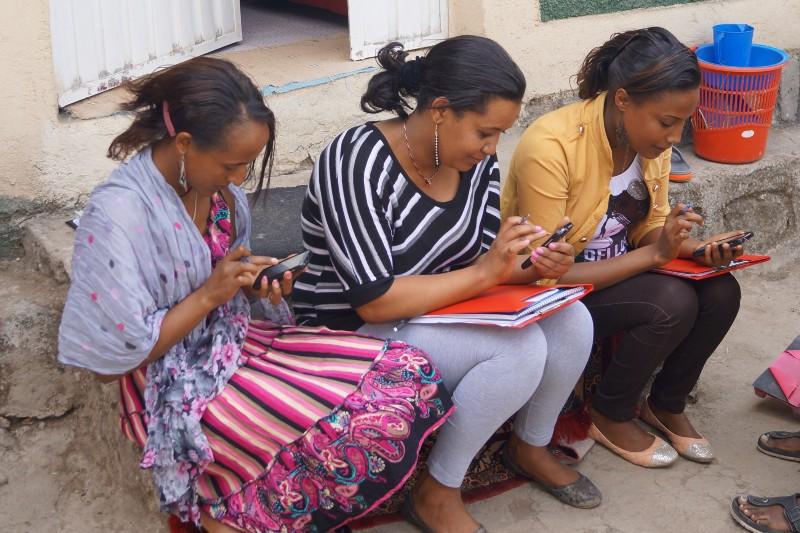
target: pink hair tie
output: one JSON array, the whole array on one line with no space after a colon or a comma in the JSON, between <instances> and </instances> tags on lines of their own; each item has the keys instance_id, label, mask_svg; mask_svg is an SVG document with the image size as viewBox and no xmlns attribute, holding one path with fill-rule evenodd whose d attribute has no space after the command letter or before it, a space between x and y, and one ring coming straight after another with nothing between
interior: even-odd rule
<instances>
[{"instance_id":1,"label":"pink hair tie","mask_svg":"<svg viewBox=\"0 0 800 533\"><path fill-rule=\"evenodd\" d=\"M163 119L170 137L175 137L176 131L171 119L169 112L169 107L168 103L165 99L162 104L162 109Z\"/></svg>"}]
</instances>

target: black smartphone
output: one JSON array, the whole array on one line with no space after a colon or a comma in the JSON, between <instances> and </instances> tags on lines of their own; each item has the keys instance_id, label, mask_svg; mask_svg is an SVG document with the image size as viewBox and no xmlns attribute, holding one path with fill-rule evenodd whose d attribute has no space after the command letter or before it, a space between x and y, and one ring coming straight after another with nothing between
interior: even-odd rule
<instances>
[{"instance_id":1,"label":"black smartphone","mask_svg":"<svg viewBox=\"0 0 800 533\"><path fill-rule=\"evenodd\" d=\"M263 269L258 275L253 285L253 289L260 290L263 276L266 276L270 281L281 277L286 271L290 271L294 274L302 270L307 266L309 259L309 252L305 251L288 257L278 263Z\"/></svg>"},{"instance_id":2,"label":"black smartphone","mask_svg":"<svg viewBox=\"0 0 800 533\"><path fill-rule=\"evenodd\" d=\"M752 231L746 231L741 233L731 236L716 243L718 247L724 244L729 244L731 248L738 246L751 239L754 235ZM705 254L706 244L697 249L692 254L693 257L699 257Z\"/></svg>"},{"instance_id":3,"label":"black smartphone","mask_svg":"<svg viewBox=\"0 0 800 533\"><path fill-rule=\"evenodd\" d=\"M541 247L546 248L550 244L562 240L569 232L573 227L573 223L569 222L563 226L556 231L543 243L542 243Z\"/></svg>"},{"instance_id":4,"label":"black smartphone","mask_svg":"<svg viewBox=\"0 0 800 533\"><path fill-rule=\"evenodd\" d=\"M573 227L573 223L569 222L563 226L550 235L540 246L546 248L550 244L562 240L569 232ZM522 264L520 268L526 269L532 266L532 262L529 256Z\"/></svg>"}]
</instances>

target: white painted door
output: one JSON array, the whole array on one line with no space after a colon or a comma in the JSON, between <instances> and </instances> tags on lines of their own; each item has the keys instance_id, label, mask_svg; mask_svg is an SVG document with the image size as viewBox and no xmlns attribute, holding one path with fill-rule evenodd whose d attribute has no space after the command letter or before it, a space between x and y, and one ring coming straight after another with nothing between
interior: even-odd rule
<instances>
[{"instance_id":1,"label":"white painted door","mask_svg":"<svg viewBox=\"0 0 800 533\"><path fill-rule=\"evenodd\" d=\"M448 0L348 0L348 9L351 59L356 60L375 56L379 49L390 42L397 41L403 43L406 49L411 49L429 47L448 37Z\"/></svg>"},{"instance_id":2,"label":"white painted door","mask_svg":"<svg viewBox=\"0 0 800 533\"><path fill-rule=\"evenodd\" d=\"M126 81L152 72L159 67L171 65L242 40L239 0L50 0L50 22L54 64L58 86L58 102L61 107L119 85Z\"/></svg>"}]
</instances>

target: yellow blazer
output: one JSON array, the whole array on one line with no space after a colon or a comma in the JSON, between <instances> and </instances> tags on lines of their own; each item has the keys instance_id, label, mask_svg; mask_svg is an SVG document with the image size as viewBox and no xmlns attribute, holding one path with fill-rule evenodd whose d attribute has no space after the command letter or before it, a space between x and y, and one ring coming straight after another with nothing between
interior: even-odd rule
<instances>
[{"instance_id":1,"label":"yellow blazer","mask_svg":"<svg viewBox=\"0 0 800 533\"><path fill-rule=\"evenodd\" d=\"M513 215L529 215L530 222L552 232L566 214L575 226L566 239L580 253L592 238L601 219L607 210L610 193L610 181L613 171L612 152L605 133L603 112L606 92L593 99L573 103L542 116L527 128L514 152L501 195L501 211L503 219ZM635 247L650 230L662 227L670 210L668 198L668 183L671 153L671 148L653 160L642 159L644 178L650 197L650 206L647 217L629 228L628 238Z\"/></svg>"}]
</instances>

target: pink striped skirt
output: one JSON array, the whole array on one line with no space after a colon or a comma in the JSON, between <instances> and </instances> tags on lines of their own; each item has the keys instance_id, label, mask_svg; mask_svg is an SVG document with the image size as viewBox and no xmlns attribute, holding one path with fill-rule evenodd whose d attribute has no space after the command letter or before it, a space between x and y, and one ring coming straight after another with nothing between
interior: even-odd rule
<instances>
[{"instance_id":1,"label":"pink striped skirt","mask_svg":"<svg viewBox=\"0 0 800 533\"><path fill-rule=\"evenodd\" d=\"M243 349L244 362L218 397L211 401L201 422L215 457L196 485L203 510L216 519L248 532L332 530L365 514L399 489L416 466L419 448L426 437L444 421L452 406L438 373L424 353L403 343L386 341L348 332L302 327L275 327L265 322L252 322ZM147 372L142 368L120 380L122 429L127 437L143 446L146 438L146 418L143 397Z\"/></svg>"}]
</instances>

